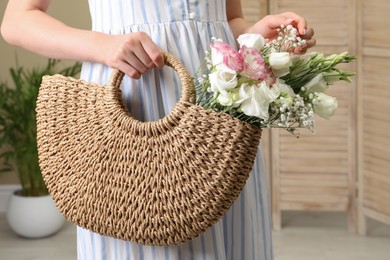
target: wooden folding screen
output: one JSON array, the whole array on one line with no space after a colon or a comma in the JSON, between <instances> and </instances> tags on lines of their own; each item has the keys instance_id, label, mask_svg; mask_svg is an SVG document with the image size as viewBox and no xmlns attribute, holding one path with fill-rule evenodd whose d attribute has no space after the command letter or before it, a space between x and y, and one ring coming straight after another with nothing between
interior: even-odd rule
<instances>
[{"instance_id":1,"label":"wooden folding screen","mask_svg":"<svg viewBox=\"0 0 390 260\"><path fill-rule=\"evenodd\" d=\"M329 93L339 99L339 108L335 116L329 120L317 119L317 131L315 135L302 131L301 137L297 139L288 133L280 130L265 131L263 139L266 164L271 176L272 210L274 229L281 229L281 213L286 210L329 211L340 211L348 213L348 226L353 232L357 226L360 234L366 234L366 217L390 224L390 69L390 0L328 0L242 0L245 16L252 22L265 15L268 8L271 13L292 11L306 17L310 25L315 28L317 44L314 50L327 53L347 51L358 56L358 61L344 68L359 72L352 84L340 83L331 87Z\"/></svg>"},{"instance_id":2,"label":"wooden folding screen","mask_svg":"<svg viewBox=\"0 0 390 260\"><path fill-rule=\"evenodd\" d=\"M358 7L359 49L359 90L358 109L359 128L358 126L359 144L358 162L359 170L359 234L366 234L366 217L368 217L390 224L390 101L390 19L389 15L390 11L390 1L386 0L371 0L369 1L359 1Z\"/></svg>"},{"instance_id":3,"label":"wooden folding screen","mask_svg":"<svg viewBox=\"0 0 390 260\"><path fill-rule=\"evenodd\" d=\"M272 130L271 147L273 217L274 229L281 229L281 211L286 210L348 211L350 229L354 229L354 225L356 218L355 210L356 150L356 84L339 83L330 88L329 94L335 96L339 101L339 108L334 117L329 120L317 118L317 132L313 135L307 131L301 131L301 137L298 139L285 131L277 130ZM356 25L355 0L274 0L269 1L271 12L276 13L291 11L298 13L306 18L311 26L315 28L317 43L315 50L326 53L335 53L347 51L356 55ZM356 71L356 64L345 68Z\"/></svg>"}]
</instances>

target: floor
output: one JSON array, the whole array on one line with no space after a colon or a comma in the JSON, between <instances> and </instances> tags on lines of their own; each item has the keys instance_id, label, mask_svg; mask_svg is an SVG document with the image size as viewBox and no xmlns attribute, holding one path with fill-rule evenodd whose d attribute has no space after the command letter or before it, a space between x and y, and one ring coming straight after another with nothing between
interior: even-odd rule
<instances>
[{"instance_id":1,"label":"floor","mask_svg":"<svg viewBox=\"0 0 390 260\"><path fill-rule=\"evenodd\" d=\"M274 233L274 242L275 260L390 260L390 227L374 221L368 221L368 228L369 234L365 237L354 235L347 232L345 215L338 213L309 213L287 212L283 214L283 230ZM18 237L10 230L6 222L4 215L0 215L0 260L69 260L76 259L75 228L70 224L66 224L60 232L55 235L48 238L31 240Z\"/></svg>"},{"instance_id":2,"label":"floor","mask_svg":"<svg viewBox=\"0 0 390 260\"><path fill-rule=\"evenodd\" d=\"M315 213L289 212L283 214L282 230L274 233L274 244L275 260L390 260L390 226L371 220L367 222L368 233L365 237L352 234L347 231L347 220L345 214L337 213Z\"/></svg>"}]
</instances>

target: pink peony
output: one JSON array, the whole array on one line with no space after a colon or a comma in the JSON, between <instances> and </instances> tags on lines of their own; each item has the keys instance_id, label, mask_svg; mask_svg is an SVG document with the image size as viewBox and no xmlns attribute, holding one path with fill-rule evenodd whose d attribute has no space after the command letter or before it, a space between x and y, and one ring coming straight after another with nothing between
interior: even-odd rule
<instances>
[{"instance_id":1,"label":"pink peony","mask_svg":"<svg viewBox=\"0 0 390 260\"><path fill-rule=\"evenodd\" d=\"M252 48L244 46L241 47L239 52L242 54L244 61L244 67L240 74L245 77L256 80L264 81L269 84L273 84L276 80L275 76L270 68L266 64L259 50Z\"/></svg>"},{"instance_id":2,"label":"pink peony","mask_svg":"<svg viewBox=\"0 0 390 260\"><path fill-rule=\"evenodd\" d=\"M234 49L234 47L224 42L220 41L215 41L214 43L210 45L211 49L211 58L212 64L218 68L225 67L226 67L237 72L241 72L243 69L243 57L238 51Z\"/></svg>"}]
</instances>

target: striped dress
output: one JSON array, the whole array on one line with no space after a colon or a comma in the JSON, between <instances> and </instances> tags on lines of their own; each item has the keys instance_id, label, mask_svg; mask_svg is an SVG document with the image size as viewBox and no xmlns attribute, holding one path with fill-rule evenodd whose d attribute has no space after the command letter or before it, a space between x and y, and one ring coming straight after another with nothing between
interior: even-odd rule
<instances>
[{"instance_id":1,"label":"striped dress","mask_svg":"<svg viewBox=\"0 0 390 260\"><path fill-rule=\"evenodd\" d=\"M187 260L248 260L252 259L261 260L273 260L272 252L271 227L267 186L260 148L253 169L253 171L244 189L231 208L221 220L194 240L178 246L165 247L153 246L145 246L121 240L103 236L78 227L77 236L78 260L95 260L106 259L123 260L128 259ZM220 38L229 43L234 45L235 41L227 21L226 12L226 1L220 0L89 0L90 10L92 21L92 29L109 34L122 34L140 31L146 32L161 48L177 56L192 74L196 71L208 47L212 36ZM169 113L176 103L180 96L180 81L175 72L168 67L161 70L152 70L147 73L139 80L135 80L125 77L122 84L123 101L132 115L142 121L155 121ZM81 75L82 79L103 84L107 84L111 69L101 64L91 63L84 63Z\"/></svg>"}]
</instances>

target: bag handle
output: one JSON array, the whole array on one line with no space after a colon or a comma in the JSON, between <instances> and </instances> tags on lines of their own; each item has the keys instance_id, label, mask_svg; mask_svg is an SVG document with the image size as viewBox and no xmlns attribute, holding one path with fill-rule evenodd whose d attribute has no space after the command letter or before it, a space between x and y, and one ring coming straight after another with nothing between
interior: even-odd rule
<instances>
[{"instance_id":1,"label":"bag handle","mask_svg":"<svg viewBox=\"0 0 390 260\"><path fill-rule=\"evenodd\" d=\"M171 54L165 51L161 51L163 55L165 65L173 68L178 74L181 80L182 86L182 91L180 101L187 102L195 104L196 96L194 83L188 71L184 66L179 60L178 58ZM118 69L114 69L111 74L109 82L109 86L113 86L119 88L125 74Z\"/></svg>"},{"instance_id":2,"label":"bag handle","mask_svg":"<svg viewBox=\"0 0 390 260\"><path fill-rule=\"evenodd\" d=\"M120 126L124 128L128 132L136 135L151 136L162 134L170 129L178 123L184 112L183 108L188 106L188 104L195 105L196 99L196 95L194 82L188 71L176 57L169 53L162 51L165 64L173 68L178 74L181 80L182 87L182 91L180 99L171 112L163 118L157 121L145 122L140 121L131 116L127 111L120 109L121 110L114 109L119 113L111 114L109 115L116 118L116 121L120 122ZM113 96L116 104L120 103L123 107L120 91L120 85L124 77L124 73L116 69L114 69L111 74L109 81L109 85L114 92L115 92Z\"/></svg>"}]
</instances>

